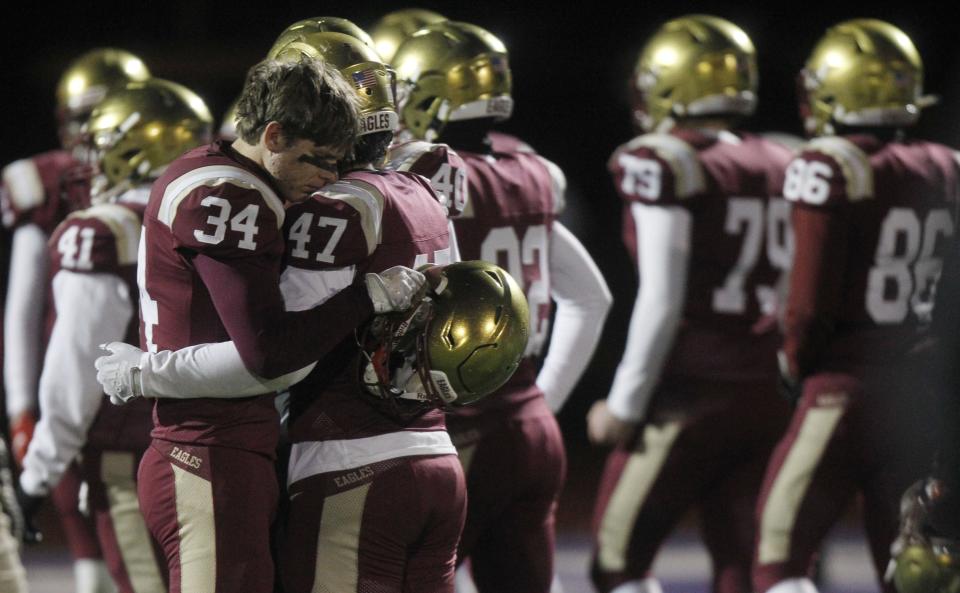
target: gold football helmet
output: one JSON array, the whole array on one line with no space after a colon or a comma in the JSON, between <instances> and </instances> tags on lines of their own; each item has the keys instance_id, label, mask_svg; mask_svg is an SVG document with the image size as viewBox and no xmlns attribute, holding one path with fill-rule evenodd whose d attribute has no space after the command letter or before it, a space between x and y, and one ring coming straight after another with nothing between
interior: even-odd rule
<instances>
[{"instance_id":1,"label":"gold football helmet","mask_svg":"<svg viewBox=\"0 0 960 593\"><path fill-rule=\"evenodd\" d=\"M151 79L146 81L129 83L122 89L112 92L94 108L83 128L84 142L90 153L89 159L96 171L92 193L101 201L109 198L134 185L156 178L169 163L186 151L210 140L212 117L204 101L190 90L178 84L160 79Z\"/></svg>"},{"instance_id":2,"label":"gold football helmet","mask_svg":"<svg viewBox=\"0 0 960 593\"><path fill-rule=\"evenodd\" d=\"M484 29L467 23L444 21L429 25L415 33L400 46L392 62L397 71L400 100L401 119L405 127L415 137L432 141L439 136L447 122L485 117L507 118L512 114L511 79L507 50L499 39Z\"/></svg>"},{"instance_id":3,"label":"gold football helmet","mask_svg":"<svg viewBox=\"0 0 960 593\"><path fill-rule=\"evenodd\" d=\"M219 138L231 141L237 138L236 126L238 113L238 104L239 98L232 101L223 117L218 133Z\"/></svg>"},{"instance_id":4,"label":"gold football helmet","mask_svg":"<svg viewBox=\"0 0 960 593\"><path fill-rule=\"evenodd\" d=\"M737 25L716 16L696 14L681 17L664 23L646 43L637 60L632 80L634 122L642 131L652 131L676 118L706 116L750 115L754 112L757 101L758 78L755 49L748 35Z\"/></svg>"},{"instance_id":5,"label":"gold football helmet","mask_svg":"<svg viewBox=\"0 0 960 593\"><path fill-rule=\"evenodd\" d=\"M910 38L897 27L877 19L854 19L832 26L816 44L801 73L801 111L808 134L833 134L835 124L855 126L909 126L916 122L922 108L934 102L932 97L922 97L923 67L919 53Z\"/></svg>"},{"instance_id":6,"label":"gold football helmet","mask_svg":"<svg viewBox=\"0 0 960 593\"><path fill-rule=\"evenodd\" d=\"M899 593L960 593L960 544L957 540L944 537L944 533L956 533L956 520L954 506L957 495L946 482L929 476L912 484L901 497L900 510L901 523L898 536L891 546L891 561L885 577L888 582L892 581Z\"/></svg>"},{"instance_id":7,"label":"gold football helmet","mask_svg":"<svg viewBox=\"0 0 960 593\"><path fill-rule=\"evenodd\" d=\"M285 60L298 60L303 55L322 60L336 67L357 92L361 102L360 135L386 131L395 131L399 123L395 97L396 79L394 71L384 63L372 48L357 38L342 33L330 32L314 32L304 34L276 50L269 57Z\"/></svg>"},{"instance_id":8,"label":"gold football helmet","mask_svg":"<svg viewBox=\"0 0 960 593\"><path fill-rule=\"evenodd\" d=\"M434 286L433 313L417 343L418 375L430 399L455 406L470 404L490 394L503 385L515 372L524 353L529 333L529 317L527 301L519 285L505 270L489 262L476 260L429 268L425 271Z\"/></svg>"},{"instance_id":9,"label":"gold football helmet","mask_svg":"<svg viewBox=\"0 0 960 593\"><path fill-rule=\"evenodd\" d=\"M89 51L73 61L60 78L56 90L57 116L60 127L61 142L65 148L72 148L79 139L80 127L94 106L104 98L108 92L122 87L129 82L149 80L151 74L140 58L125 50L113 48L98 48Z\"/></svg>"},{"instance_id":10,"label":"gold football helmet","mask_svg":"<svg viewBox=\"0 0 960 593\"><path fill-rule=\"evenodd\" d=\"M371 36L374 42L374 47L378 53L387 63L391 63L399 46L415 32L421 28L430 24L447 20L444 16L429 10L414 8L409 8L390 12L379 19L371 29Z\"/></svg>"},{"instance_id":11,"label":"gold football helmet","mask_svg":"<svg viewBox=\"0 0 960 593\"><path fill-rule=\"evenodd\" d=\"M328 32L341 33L358 39L370 48L374 48L374 42L369 34L350 20L344 18L323 16L310 18L298 21L289 26L280 34L270 50L268 56L276 56L280 49L294 41L302 40L305 35L322 32Z\"/></svg>"},{"instance_id":12,"label":"gold football helmet","mask_svg":"<svg viewBox=\"0 0 960 593\"><path fill-rule=\"evenodd\" d=\"M509 274L494 264L478 260L440 266L430 266L423 270L432 288L416 307L406 313L378 316L371 324L365 349L367 363L362 366L361 381L370 393L388 401L395 398L419 401L434 406L461 406L475 402L493 392L505 383L517 369L527 344L529 319L527 302L520 288Z\"/></svg>"}]
</instances>

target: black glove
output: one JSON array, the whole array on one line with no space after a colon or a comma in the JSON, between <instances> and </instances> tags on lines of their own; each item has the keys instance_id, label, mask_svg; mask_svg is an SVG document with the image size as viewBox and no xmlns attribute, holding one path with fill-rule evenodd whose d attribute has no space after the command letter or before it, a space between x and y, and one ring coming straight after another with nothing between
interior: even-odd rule
<instances>
[{"instance_id":1,"label":"black glove","mask_svg":"<svg viewBox=\"0 0 960 593\"><path fill-rule=\"evenodd\" d=\"M24 543L31 544L40 543L43 539L43 533L35 526L34 519L46 499L46 496L32 496L23 491L18 483L16 486L16 497L23 520L21 539Z\"/></svg>"}]
</instances>

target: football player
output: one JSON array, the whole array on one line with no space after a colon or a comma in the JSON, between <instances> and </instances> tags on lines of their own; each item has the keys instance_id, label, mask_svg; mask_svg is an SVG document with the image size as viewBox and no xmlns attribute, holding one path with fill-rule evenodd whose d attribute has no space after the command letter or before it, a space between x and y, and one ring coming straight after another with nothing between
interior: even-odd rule
<instances>
[{"instance_id":1,"label":"football player","mask_svg":"<svg viewBox=\"0 0 960 593\"><path fill-rule=\"evenodd\" d=\"M40 382L40 401L43 412L26 455L20 481L28 522L49 490L57 485L71 461L82 452L81 473L89 488L87 506L96 523L97 533L111 575L120 593L165 592L165 572L137 505L136 474L139 461L150 442L151 406L146 399L121 409L105 401L93 367L101 343L119 341L139 344L137 307L136 264L142 217L150 192L150 185L177 156L209 140L213 120L204 102L193 92L177 84L155 78L110 92L94 109L83 129L83 138L95 172L92 184L92 207L73 213L55 229L50 242L51 296L55 314Z\"/></svg>"},{"instance_id":2,"label":"football player","mask_svg":"<svg viewBox=\"0 0 960 593\"><path fill-rule=\"evenodd\" d=\"M398 48L415 32L427 25L448 20L443 15L429 10L417 8L407 8L391 12L384 15L370 28L375 50L387 64L392 64Z\"/></svg>"},{"instance_id":3,"label":"football player","mask_svg":"<svg viewBox=\"0 0 960 593\"><path fill-rule=\"evenodd\" d=\"M0 589L6 593L27 593L26 574L19 555L19 540L24 539L25 521L16 496L10 456L4 439L0 439Z\"/></svg>"},{"instance_id":4,"label":"football player","mask_svg":"<svg viewBox=\"0 0 960 593\"><path fill-rule=\"evenodd\" d=\"M893 25L874 19L855 19L832 26L816 44L801 73L804 94L800 105L808 132L815 136L788 165L782 194L792 202L796 247L786 311L781 370L785 383L798 399L790 426L771 458L758 505L759 530L753 579L756 592L791 593L817 591L807 576L811 561L829 529L856 496L862 496L864 521L875 567L881 575L890 558L889 547L897 532L897 510L901 493L928 470L938 435L939 404L928 389L930 352L936 352L930 326L938 277L954 231L960 174L954 152L941 145L907 138L906 134L930 100L922 94L923 70L920 55L908 36ZM882 591L893 592L893 583L884 583Z\"/></svg>"},{"instance_id":5,"label":"football player","mask_svg":"<svg viewBox=\"0 0 960 593\"><path fill-rule=\"evenodd\" d=\"M47 240L57 225L71 212L89 205L88 171L73 155L79 140L79 130L93 107L111 91L129 82L147 80L151 74L140 58L126 51L113 48L98 48L81 55L63 72L56 89L57 115L61 148L13 162L3 169L2 203L4 224L12 227L10 274L4 313L4 379L13 457L17 466L21 465L37 419L38 384L44 352L45 319L49 310ZM76 467L71 467L52 494L72 554L79 591L92 593L110 587L110 579L103 564L93 525L77 511L81 482Z\"/></svg>"},{"instance_id":6,"label":"football player","mask_svg":"<svg viewBox=\"0 0 960 593\"><path fill-rule=\"evenodd\" d=\"M298 203L337 178L337 163L353 145L358 123L355 92L331 66L307 57L297 61L265 60L251 69L238 105L238 139L231 144L219 142L188 153L173 163L154 186L146 214L139 267L141 298L141 344L152 352L232 339L235 354L250 373L269 379L300 369L336 346L373 313L407 308L424 283L423 275L401 266L339 285L337 294L285 313L279 286L285 212L283 201ZM168 557L173 591L272 591L274 571L267 538L278 494L271 461L280 432L270 386L253 391L261 396L222 399L156 400L152 444L141 462L139 488L141 510ZM141 355L117 351L112 364L137 368ZM336 231L340 222L320 219L316 225ZM107 392L127 398L132 393L112 387ZM334 246L340 235L333 232L325 245Z\"/></svg>"},{"instance_id":7,"label":"football player","mask_svg":"<svg viewBox=\"0 0 960 593\"><path fill-rule=\"evenodd\" d=\"M754 533L753 509L767 458L789 416L786 404L777 394L775 287L790 258L786 202L778 197L790 150L764 138L735 130L739 120L753 113L757 100L757 66L753 42L739 26L715 16L694 14L667 21L645 42L631 79L634 123L644 133L616 149L608 163L616 189L624 203L624 241L641 277L624 353L607 398L596 402L586 418L592 442L613 445L602 477L594 514L595 536L591 578L598 591L622 593L661 592L658 580L649 573L658 549L687 511L696 506L701 511L702 533L713 563L713 592L740 593L750 591L750 568Z\"/></svg>"},{"instance_id":8,"label":"football player","mask_svg":"<svg viewBox=\"0 0 960 593\"><path fill-rule=\"evenodd\" d=\"M530 337L520 369L505 386L476 405L457 409L447 421L467 476L468 514L458 553L458 563L470 558L474 580L479 591L549 591L553 575L554 514L565 471L565 455L561 435L553 413L559 410L589 362L612 299L603 278L581 243L556 220L563 208L564 177L557 166L533 152L491 149L489 128L512 113L511 77L506 46L489 32L470 24L445 21L426 26L402 44L393 60L404 100L400 115L407 133L421 140L441 140L451 145L464 160L469 197L463 213L454 219L459 246L463 259L480 259L502 265L522 284L530 306ZM552 343L539 375L536 368L549 336ZM551 299L558 304L553 332L549 326ZM430 170L418 171L432 178Z\"/></svg>"},{"instance_id":9,"label":"football player","mask_svg":"<svg viewBox=\"0 0 960 593\"><path fill-rule=\"evenodd\" d=\"M289 473L290 508L287 531L280 556L282 578L287 591L361 591L371 587L385 591L452 591L456 546L466 509L463 475L436 403L446 400L470 401L471 395L460 377L472 364L497 377L496 367L482 364L512 352L518 359L524 341L499 335L498 347L476 352L465 366L462 352L474 353L475 341L450 334L449 340L433 339L432 360L457 358L444 380L431 381L432 371L407 372L411 382L420 386L393 392L384 391L390 376L376 350L369 366L353 338L344 342L304 381L291 387L292 417L289 432L293 445ZM446 211L424 178L412 173L375 170L385 155L398 120L393 99L393 72L360 40L337 32L306 33L275 52L282 59L297 59L302 54L319 57L336 66L356 88L361 104L361 132L352 157L343 163L344 178L287 210L288 266L280 283L288 307L298 310L329 299L353 283L357 274L383 270L399 264L447 263L451 257ZM502 298L464 298L464 292L492 286L495 293L510 295L493 278L506 282L502 272L477 268L464 278L445 270L441 293L460 295L466 311L491 311L465 322L448 317L433 322L435 328L471 327L483 335L488 325L498 334L510 314ZM150 356L143 358L139 380L145 392L152 395L160 375L164 383L174 380L169 370L191 362L177 351L158 366ZM197 366L195 374L205 374L196 389L213 380L210 365ZM432 492L435 504L424 506L418 493ZM396 335L389 332L384 342L392 343ZM441 343L455 351L446 354ZM506 314L494 316L493 308Z\"/></svg>"}]
</instances>

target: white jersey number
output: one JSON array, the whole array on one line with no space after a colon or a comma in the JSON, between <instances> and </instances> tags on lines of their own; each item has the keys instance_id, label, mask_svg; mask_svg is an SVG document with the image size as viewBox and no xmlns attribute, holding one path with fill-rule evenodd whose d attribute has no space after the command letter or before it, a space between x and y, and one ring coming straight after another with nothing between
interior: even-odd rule
<instances>
[{"instance_id":1,"label":"white jersey number","mask_svg":"<svg viewBox=\"0 0 960 593\"><path fill-rule=\"evenodd\" d=\"M201 206L218 209L217 214L211 214L207 219L207 224L214 227L213 233L207 233L200 230L194 230L194 237L201 242L216 245L223 241L226 233L228 218L231 230L241 233L243 238L238 242L238 247L248 250L255 250L257 245L254 239L259 229L256 222L259 211L259 205L249 204L231 219L230 216L232 207L230 202L222 198L213 196L207 196L201 202Z\"/></svg>"},{"instance_id":2,"label":"white jersey number","mask_svg":"<svg viewBox=\"0 0 960 593\"><path fill-rule=\"evenodd\" d=\"M795 159L789 165L786 172L783 193L784 197L791 201L801 201L814 205L821 205L828 199L830 190L830 180L833 174L830 166L825 163L817 161L808 161L801 159Z\"/></svg>"},{"instance_id":3,"label":"white jersey number","mask_svg":"<svg viewBox=\"0 0 960 593\"><path fill-rule=\"evenodd\" d=\"M722 286L713 290L712 306L715 311L726 314L743 314L747 308L747 296L744 286L747 278L756 265L763 247L764 235L766 235L766 255L771 265L782 271L789 269L792 257L793 236L789 221L789 206L783 199L770 199L765 209L762 199L745 197L732 197L728 202L724 231L728 235L743 237L742 247L736 262L728 274ZM777 307L777 294L773 287L757 286L756 295L762 314L772 313Z\"/></svg>"},{"instance_id":4,"label":"white jersey number","mask_svg":"<svg viewBox=\"0 0 960 593\"><path fill-rule=\"evenodd\" d=\"M61 267L68 269L85 270L91 270L93 266L91 253L96 231L92 228L81 228L72 225L61 236L56 246L61 256Z\"/></svg>"},{"instance_id":5,"label":"white jersey number","mask_svg":"<svg viewBox=\"0 0 960 593\"><path fill-rule=\"evenodd\" d=\"M550 284L549 273L548 238L544 224L528 227L521 240L514 227L501 227L493 229L488 233L481 246L481 259L491 262L499 262L501 253L505 258L507 271L523 288L528 302L530 317L530 334L524 356L539 356L548 338L550 302L549 288ZM524 269L535 269L528 283Z\"/></svg>"},{"instance_id":6,"label":"white jersey number","mask_svg":"<svg viewBox=\"0 0 960 593\"><path fill-rule=\"evenodd\" d=\"M310 254L306 247L310 240L309 232L313 223L314 214L308 212L302 214L290 228L288 238L294 245L290 252L291 256L302 259L309 259ZM334 250L340 241L347 226L347 220L342 218L320 216L316 226L320 228L332 227L333 231L329 239L321 250L315 256L316 261L331 264L335 262Z\"/></svg>"},{"instance_id":7,"label":"white jersey number","mask_svg":"<svg viewBox=\"0 0 960 593\"><path fill-rule=\"evenodd\" d=\"M154 327L159 323L158 307L157 302L151 298L147 290L146 275L146 248L147 234L146 227L142 228L138 251L137 279L140 296L140 314L147 351L155 353L159 350L154 341Z\"/></svg>"},{"instance_id":8,"label":"white jersey number","mask_svg":"<svg viewBox=\"0 0 960 593\"><path fill-rule=\"evenodd\" d=\"M874 264L868 275L866 293L866 310L877 324L903 323L911 309L923 323L931 319L935 289L942 267L942 258L934 256L938 238L951 238L954 232L954 223L947 208L931 210L922 224L914 210L907 208L892 208L882 224Z\"/></svg>"}]
</instances>

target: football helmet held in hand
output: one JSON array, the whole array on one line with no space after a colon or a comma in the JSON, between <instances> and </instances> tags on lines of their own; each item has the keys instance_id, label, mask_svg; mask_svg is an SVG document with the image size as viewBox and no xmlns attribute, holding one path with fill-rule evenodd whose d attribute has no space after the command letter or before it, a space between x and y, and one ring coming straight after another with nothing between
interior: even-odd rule
<instances>
[{"instance_id":1,"label":"football helmet held in hand","mask_svg":"<svg viewBox=\"0 0 960 593\"><path fill-rule=\"evenodd\" d=\"M390 12L379 19L370 30L376 50L386 63L391 63L400 45L410 37L413 33L427 25L447 20L444 16L429 10L414 8L409 8Z\"/></svg>"},{"instance_id":2,"label":"football helmet held in hand","mask_svg":"<svg viewBox=\"0 0 960 593\"><path fill-rule=\"evenodd\" d=\"M439 406L463 406L477 401L500 388L515 372L523 355L529 333L528 305L520 287L508 273L494 264L477 260L427 268L423 271L433 289L411 313L380 329L375 348L364 371L363 381L370 391L385 397L392 396L423 401Z\"/></svg>"},{"instance_id":3,"label":"football helmet held in hand","mask_svg":"<svg viewBox=\"0 0 960 593\"><path fill-rule=\"evenodd\" d=\"M89 51L73 61L61 76L56 89L57 106L56 111L60 126L61 142L66 149L73 148L79 140L80 128L92 109L112 91L121 88L131 82L145 81L151 77L149 70L140 58L125 50L113 48L98 48Z\"/></svg>"},{"instance_id":4,"label":"football helmet held in hand","mask_svg":"<svg viewBox=\"0 0 960 593\"><path fill-rule=\"evenodd\" d=\"M443 21L426 26L415 33L399 47L392 63L397 72L401 121L404 126L414 137L431 141L437 140L447 122L490 117L501 119L509 118L514 107L511 94L512 82L506 46L491 33L477 26L461 22Z\"/></svg>"},{"instance_id":5,"label":"football helmet held in hand","mask_svg":"<svg viewBox=\"0 0 960 593\"><path fill-rule=\"evenodd\" d=\"M923 67L920 55L910 38L897 27L877 19L853 19L832 26L816 44L800 74L800 108L806 130L811 135L833 134L836 124L851 126L909 126L917 122L922 108L935 102L935 98L922 96Z\"/></svg>"},{"instance_id":6,"label":"football helmet held in hand","mask_svg":"<svg viewBox=\"0 0 960 593\"><path fill-rule=\"evenodd\" d=\"M169 163L185 152L209 140L212 126L212 117L204 101L192 91L178 84L160 79L151 79L147 81L130 83L123 88L109 94L91 113L83 128L84 143L89 153L88 159L97 171L92 192L94 198L114 195L129 187L156 178Z\"/></svg>"},{"instance_id":7,"label":"football helmet held in hand","mask_svg":"<svg viewBox=\"0 0 960 593\"><path fill-rule=\"evenodd\" d=\"M647 132L653 131L669 120L686 117L751 115L756 108L758 80L755 48L749 36L737 25L716 16L694 14L671 20L661 26L646 43L639 56L632 76L633 114L638 129Z\"/></svg>"}]
</instances>

